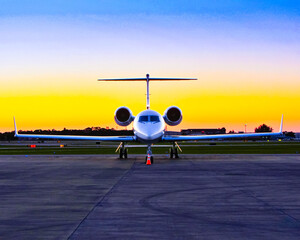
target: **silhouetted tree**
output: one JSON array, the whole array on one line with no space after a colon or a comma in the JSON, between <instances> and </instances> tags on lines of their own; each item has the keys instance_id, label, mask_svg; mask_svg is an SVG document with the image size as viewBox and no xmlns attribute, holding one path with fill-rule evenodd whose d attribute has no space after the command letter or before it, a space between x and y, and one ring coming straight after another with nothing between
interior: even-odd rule
<instances>
[{"instance_id":1,"label":"silhouetted tree","mask_svg":"<svg viewBox=\"0 0 300 240\"><path fill-rule=\"evenodd\" d=\"M259 126L260 127L255 128L255 131L256 133L261 132L272 132L273 130L273 128L269 126L265 125L267 124L263 124Z\"/></svg>"},{"instance_id":2,"label":"silhouetted tree","mask_svg":"<svg viewBox=\"0 0 300 240\"><path fill-rule=\"evenodd\" d=\"M76 135L97 136L106 136L127 135L133 135L133 131L131 130L117 130L101 128L99 127L94 130L91 128L87 128L83 130L77 129L69 129L71 130L64 128L63 130L59 131L54 129L50 130L43 130L39 129L32 131L25 131L19 130L19 133L28 134L38 133L39 134L60 135ZM10 132L0 133L0 140L2 141L7 141L14 140L18 139L14 137L14 131Z\"/></svg>"},{"instance_id":3,"label":"silhouetted tree","mask_svg":"<svg viewBox=\"0 0 300 240\"><path fill-rule=\"evenodd\" d=\"M295 133L291 131L292 132L284 132L285 136L292 138L295 138L296 137Z\"/></svg>"}]
</instances>

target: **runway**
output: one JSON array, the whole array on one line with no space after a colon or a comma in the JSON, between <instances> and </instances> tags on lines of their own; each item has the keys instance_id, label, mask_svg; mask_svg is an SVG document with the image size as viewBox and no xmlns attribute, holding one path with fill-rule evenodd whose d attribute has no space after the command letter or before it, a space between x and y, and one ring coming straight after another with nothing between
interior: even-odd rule
<instances>
[{"instance_id":1,"label":"runway","mask_svg":"<svg viewBox=\"0 0 300 240\"><path fill-rule=\"evenodd\" d=\"M155 238L160 239L299 239L300 227L300 155L182 155L179 160L169 160L164 155L155 156L155 164L146 167L143 155L136 155L126 160L120 160L111 155L69 156L0 156L0 239L151 239Z\"/></svg>"}]
</instances>

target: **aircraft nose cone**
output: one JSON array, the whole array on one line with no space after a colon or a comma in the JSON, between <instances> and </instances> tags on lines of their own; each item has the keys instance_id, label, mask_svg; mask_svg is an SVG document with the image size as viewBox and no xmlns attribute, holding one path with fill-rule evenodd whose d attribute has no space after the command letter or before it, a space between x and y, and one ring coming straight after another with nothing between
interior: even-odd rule
<instances>
[{"instance_id":1,"label":"aircraft nose cone","mask_svg":"<svg viewBox=\"0 0 300 240\"><path fill-rule=\"evenodd\" d=\"M156 129L153 125L152 127L149 123L149 126L145 127L144 129L140 129L139 134L138 134L140 138L147 141L151 141L159 139L163 134L162 130L158 129Z\"/></svg>"},{"instance_id":2,"label":"aircraft nose cone","mask_svg":"<svg viewBox=\"0 0 300 240\"><path fill-rule=\"evenodd\" d=\"M144 129L141 133L144 135L145 139L151 139L151 138L153 134L153 130L149 129Z\"/></svg>"}]
</instances>

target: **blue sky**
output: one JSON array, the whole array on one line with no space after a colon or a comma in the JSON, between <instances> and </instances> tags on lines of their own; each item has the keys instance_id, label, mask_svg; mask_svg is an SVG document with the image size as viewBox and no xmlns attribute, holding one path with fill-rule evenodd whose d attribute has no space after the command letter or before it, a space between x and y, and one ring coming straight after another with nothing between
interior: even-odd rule
<instances>
[{"instance_id":1,"label":"blue sky","mask_svg":"<svg viewBox=\"0 0 300 240\"><path fill-rule=\"evenodd\" d=\"M149 72L151 76L166 77L198 77L199 81L187 84L182 83L170 84L163 83L151 85L153 107L162 113L170 105L178 105L185 113L185 120L180 127L226 127L230 129L243 128L243 124L247 119L248 127L257 126L257 121L268 120L274 125L284 108L287 114L286 123L290 128L299 129L300 113L294 110L295 106L300 100L300 67L300 1L198 1L118 0L87 0L83 1L73 0L36 1L22 0L0 0L0 58L1 74L0 103L3 115L0 121L0 129L11 129L11 116L16 115L27 119L27 128L68 127L82 127L102 125L115 127L112 115L117 107L124 105L129 107L136 113L144 108L145 88L143 84L98 84L96 79L100 77L140 77ZM40 104L38 109L31 108L31 101ZM264 104L269 104L269 112L265 112ZM59 104L69 102L68 107ZM166 88L170 94L165 98ZM97 111L104 107L106 111ZM86 101L79 101L82 97ZM104 106L103 102L110 102Z\"/></svg>"},{"instance_id":2,"label":"blue sky","mask_svg":"<svg viewBox=\"0 0 300 240\"><path fill-rule=\"evenodd\" d=\"M255 0L249 1L223 0L225 1L213 0L208 1L206 0L174 0L170 1L152 0L52 0L48 1L32 0L1 0L0 15L43 15L48 14L52 15L79 14L160 14L193 14L216 15L223 15L227 16L258 13L264 13L299 16L300 8L300 2L297 0L273 0L263 1Z\"/></svg>"}]
</instances>

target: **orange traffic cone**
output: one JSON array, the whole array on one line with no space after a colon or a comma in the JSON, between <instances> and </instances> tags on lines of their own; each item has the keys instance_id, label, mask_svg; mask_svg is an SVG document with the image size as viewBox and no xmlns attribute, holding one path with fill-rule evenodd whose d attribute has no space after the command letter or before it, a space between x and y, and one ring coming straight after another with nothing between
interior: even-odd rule
<instances>
[{"instance_id":1,"label":"orange traffic cone","mask_svg":"<svg viewBox=\"0 0 300 240\"><path fill-rule=\"evenodd\" d=\"M151 165L151 161L150 154L148 154L147 158L146 165Z\"/></svg>"}]
</instances>

